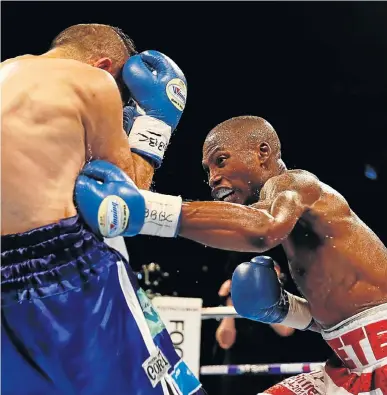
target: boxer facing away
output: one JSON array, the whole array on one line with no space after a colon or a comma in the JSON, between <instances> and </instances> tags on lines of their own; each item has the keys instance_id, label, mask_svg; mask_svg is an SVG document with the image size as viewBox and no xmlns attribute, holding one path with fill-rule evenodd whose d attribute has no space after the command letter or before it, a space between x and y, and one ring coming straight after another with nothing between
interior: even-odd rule
<instances>
[{"instance_id":1,"label":"boxer facing away","mask_svg":"<svg viewBox=\"0 0 387 395\"><path fill-rule=\"evenodd\" d=\"M184 109L186 97L186 81L183 73L171 59L156 50L135 54L133 42L118 29L103 25L74 25L58 35L49 51L41 56L28 55L5 61L1 66L2 101L1 105L2 139L2 231L1 274L2 316L1 344L2 360L2 395L35 394L57 395L140 394L175 394L202 393L200 384L176 353L166 329L138 284L128 262L87 227L77 213L73 200L74 185L78 174L86 162L93 158L113 162L142 188L148 189L155 169L160 166L172 132L176 127ZM110 226L108 235L113 236L117 228ZM128 91L131 98L127 105Z\"/></svg>"},{"instance_id":2,"label":"boxer facing away","mask_svg":"<svg viewBox=\"0 0 387 395\"><path fill-rule=\"evenodd\" d=\"M182 202L179 197L161 195L137 189L117 168L113 179L126 179L123 197L130 210L142 210L144 217L138 224L130 221L122 224L125 234L136 228L136 232L166 237L178 235L215 248L230 250L261 253L281 244L288 258L291 274L304 298L299 298L283 290L279 284L271 258L260 256L238 266L233 274L231 295L237 312L247 318L268 323L278 323L301 330L319 331L337 355L320 371L290 378L265 392L275 394L387 394L387 249L375 234L351 209L344 197L309 172L302 170L288 170L281 158L280 142L274 128L261 117L243 116L230 119L216 126L206 137L203 148L203 167L208 172L209 182L215 202ZM95 231L104 234L104 223L101 216L113 195L122 192L111 181L114 166L105 162L92 162L85 168L76 185L77 201L81 212ZM95 178L104 179L104 183L96 183Z\"/></svg>"}]
</instances>

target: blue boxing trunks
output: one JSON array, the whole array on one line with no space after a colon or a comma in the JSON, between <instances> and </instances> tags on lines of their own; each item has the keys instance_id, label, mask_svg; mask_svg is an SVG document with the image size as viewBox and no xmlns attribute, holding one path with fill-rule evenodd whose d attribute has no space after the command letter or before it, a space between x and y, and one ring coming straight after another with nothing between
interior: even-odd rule
<instances>
[{"instance_id":1,"label":"blue boxing trunks","mask_svg":"<svg viewBox=\"0 0 387 395\"><path fill-rule=\"evenodd\" d=\"M199 381L175 352L169 334L143 290L138 285L136 279L126 259L89 230L77 216L20 234L2 236L1 269L2 318L1 345L1 395L133 395L162 394L175 395L204 394Z\"/></svg>"}]
</instances>

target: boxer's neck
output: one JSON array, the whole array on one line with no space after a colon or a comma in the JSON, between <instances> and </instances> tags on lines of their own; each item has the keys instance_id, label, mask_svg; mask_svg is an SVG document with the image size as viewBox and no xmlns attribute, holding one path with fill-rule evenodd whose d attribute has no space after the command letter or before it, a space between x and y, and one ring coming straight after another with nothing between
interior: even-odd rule
<instances>
[{"instance_id":1,"label":"boxer's neck","mask_svg":"<svg viewBox=\"0 0 387 395\"><path fill-rule=\"evenodd\" d=\"M84 62L85 62L85 60L83 56L82 56L76 51L69 50L68 48L54 48L39 56L43 57L48 58L69 59Z\"/></svg>"}]
</instances>

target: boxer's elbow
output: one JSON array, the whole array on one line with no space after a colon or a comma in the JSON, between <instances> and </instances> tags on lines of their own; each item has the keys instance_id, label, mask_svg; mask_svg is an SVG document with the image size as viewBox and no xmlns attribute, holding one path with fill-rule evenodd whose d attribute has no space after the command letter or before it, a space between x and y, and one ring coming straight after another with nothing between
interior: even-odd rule
<instances>
[{"instance_id":1,"label":"boxer's elbow","mask_svg":"<svg viewBox=\"0 0 387 395\"><path fill-rule=\"evenodd\" d=\"M264 221L254 225L247 231L250 242L254 248L254 251L259 252L264 252L273 248L279 245L289 236L290 230L285 224L280 223L273 218L269 218Z\"/></svg>"},{"instance_id":2,"label":"boxer's elbow","mask_svg":"<svg viewBox=\"0 0 387 395\"><path fill-rule=\"evenodd\" d=\"M254 235L253 237L249 237L247 242L251 247L251 251L253 252L262 253L269 250L269 249L273 248L272 245L268 239L264 236L260 236Z\"/></svg>"}]
</instances>

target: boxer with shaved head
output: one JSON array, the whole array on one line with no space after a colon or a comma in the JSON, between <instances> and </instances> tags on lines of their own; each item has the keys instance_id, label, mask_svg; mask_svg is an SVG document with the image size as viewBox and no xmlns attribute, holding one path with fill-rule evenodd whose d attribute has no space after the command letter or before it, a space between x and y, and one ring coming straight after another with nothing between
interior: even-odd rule
<instances>
[{"instance_id":1,"label":"boxer with shaved head","mask_svg":"<svg viewBox=\"0 0 387 395\"><path fill-rule=\"evenodd\" d=\"M370 394L381 395L387 392L387 249L373 231L354 213L346 199L339 193L306 170L288 170L281 156L281 146L277 133L269 122L257 116L242 116L230 119L216 126L207 136L204 142L202 164L207 174L214 202L183 202L177 197L154 194L136 189L128 179L120 178L125 205L132 206L134 197L142 199L143 219L137 233L168 237L181 236L215 248L245 252L263 253L281 244L287 256L291 274L303 298L287 293L278 280L272 259L266 256L258 256L238 266L233 274L231 291L232 301L238 313L246 318L270 324L277 323L301 330L318 331L336 353L321 371L290 378L264 392L276 395L313 394ZM114 166L104 162L88 166L77 181L76 192L82 214L98 233L97 210L116 188L112 186L110 173L115 173ZM96 204L91 207L82 202L92 199ZM102 185L94 182L95 177L105 180Z\"/></svg>"}]
</instances>

